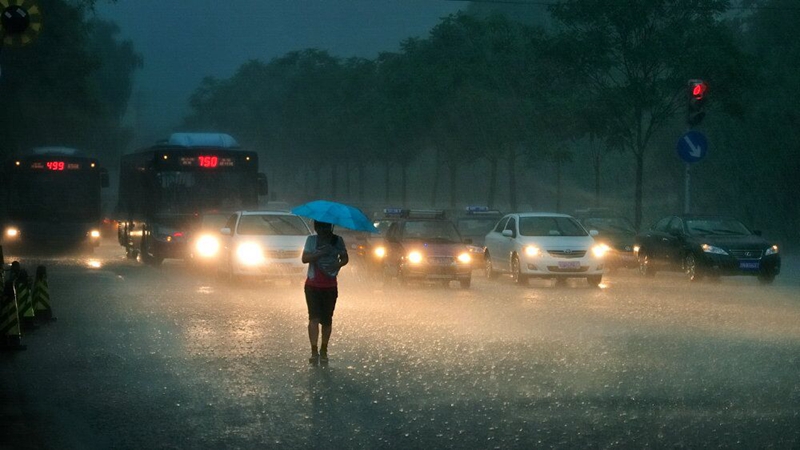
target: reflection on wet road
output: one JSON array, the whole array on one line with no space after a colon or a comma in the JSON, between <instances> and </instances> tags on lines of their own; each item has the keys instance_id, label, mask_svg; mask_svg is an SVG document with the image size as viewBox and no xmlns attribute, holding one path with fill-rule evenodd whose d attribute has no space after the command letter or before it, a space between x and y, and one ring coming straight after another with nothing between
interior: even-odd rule
<instances>
[{"instance_id":1,"label":"reflection on wet road","mask_svg":"<svg viewBox=\"0 0 800 450\"><path fill-rule=\"evenodd\" d=\"M111 243L90 256L48 260L54 311L60 320L24 336L28 351L3 358L1 379L14 378L25 398L24 412L41 431L40 438L45 448L246 448L327 446L333 448L493 448L649 446L790 447L800 445L797 412L800 408L800 384L796 370L800 346L800 271L791 258L774 286L760 286L754 278L725 278L720 281L691 284L678 274L661 274L646 280L626 270L607 276L601 289L593 289L580 279L563 286L536 280L521 288L508 279L484 280L476 270L471 290L423 284L404 286L384 282L355 266L344 269L331 346L331 364L326 368L308 367L302 280L232 284L173 260L156 269L126 259Z\"/></svg>"}]
</instances>

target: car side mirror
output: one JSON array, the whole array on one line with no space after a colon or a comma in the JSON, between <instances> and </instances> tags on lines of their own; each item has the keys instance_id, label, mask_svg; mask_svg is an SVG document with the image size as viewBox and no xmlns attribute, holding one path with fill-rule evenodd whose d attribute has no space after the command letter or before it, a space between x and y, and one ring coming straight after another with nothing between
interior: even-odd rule
<instances>
[{"instance_id":1,"label":"car side mirror","mask_svg":"<svg viewBox=\"0 0 800 450\"><path fill-rule=\"evenodd\" d=\"M502 235L506 237L513 238L514 236L514 232L511 230L510 230L507 229L502 231Z\"/></svg>"},{"instance_id":2,"label":"car side mirror","mask_svg":"<svg viewBox=\"0 0 800 450\"><path fill-rule=\"evenodd\" d=\"M599 235L600 234L598 230L594 229L590 229L589 232L590 236L594 237Z\"/></svg>"},{"instance_id":3,"label":"car side mirror","mask_svg":"<svg viewBox=\"0 0 800 450\"><path fill-rule=\"evenodd\" d=\"M220 228L220 233L223 235L229 236L232 235L232 231L230 228L226 227L221 229Z\"/></svg>"},{"instance_id":4,"label":"car side mirror","mask_svg":"<svg viewBox=\"0 0 800 450\"><path fill-rule=\"evenodd\" d=\"M473 239L469 238L465 238L464 240L463 238L463 243L469 245L473 244Z\"/></svg>"}]
</instances>

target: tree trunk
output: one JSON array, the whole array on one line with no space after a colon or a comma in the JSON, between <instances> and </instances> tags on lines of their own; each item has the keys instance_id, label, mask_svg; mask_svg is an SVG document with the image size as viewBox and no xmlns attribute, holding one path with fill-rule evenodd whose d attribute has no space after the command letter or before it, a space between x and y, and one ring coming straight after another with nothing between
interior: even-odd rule
<instances>
[{"instance_id":1,"label":"tree trunk","mask_svg":"<svg viewBox=\"0 0 800 450\"><path fill-rule=\"evenodd\" d=\"M490 169L490 173L489 186L488 194L487 205L490 209L494 209L494 202L496 195L497 184L497 180L498 158L489 158Z\"/></svg>"},{"instance_id":2,"label":"tree trunk","mask_svg":"<svg viewBox=\"0 0 800 450\"><path fill-rule=\"evenodd\" d=\"M390 200L390 185L391 165L390 161L386 160L384 168L385 190L385 196L384 203L389 206Z\"/></svg>"},{"instance_id":3,"label":"tree trunk","mask_svg":"<svg viewBox=\"0 0 800 450\"><path fill-rule=\"evenodd\" d=\"M433 186L432 186L430 202L431 207L435 207L438 195L439 187L439 179L441 163L441 159L440 150L437 148L436 150L434 167L433 180Z\"/></svg>"},{"instance_id":4,"label":"tree trunk","mask_svg":"<svg viewBox=\"0 0 800 450\"><path fill-rule=\"evenodd\" d=\"M335 163L330 165L331 175L331 195L332 199L338 199L338 167Z\"/></svg>"},{"instance_id":5,"label":"tree trunk","mask_svg":"<svg viewBox=\"0 0 800 450\"><path fill-rule=\"evenodd\" d=\"M405 208L407 207L407 182L408 164L403 164L401 167L401 197L402 207Z\"/></svg>"},{"instance_id":6,"label":"tree trunk","mask_svg":"<svg viewBox=\"0 0 800 450\"><path fill-rule=\"evenodd\" d=\"M561 212L561 194L562 196L561 187L561 161L557 159L556 162L556 212L559 213Z\"/></svg>"},{"instance_id":7,"label":"tree trunk","mask_svg":"<svg viewBox=\"0 0 800 450\"><path fill-rule=\"evenodd\" d=\"M601 155L599 151L595 154L594 163L595 190L594 206L599 208L600 204L600 185L601 163Z\"/></svg>"},{"instance_id":8,"label":"tree trunk","mask_svg":"<svg viewBox=\"0 0 800 450\"><path fill-rule=\"evenodd\" d=\"M448 167L449 168L450 184L450 207L455 209L457 200L457 191L456 193L457 185L457 174L458 168L456 163L451 162Z\"/></svg>"},{"instance_id":9,"label":"tree trunk","mask_svg":"<svg viewBox=\"0 0 800 450\"><path fill-rule=\"evenodd\" d=\"M643 177L644 163L643 152L636 153L635 192L635 215L634 224L637 230L640 229L642 221L643 193Z\"/></svg>"},{"instance_id":10,"label":"tree trunk","mask_svg":"<svg viewBox=\"0 0 800 450\"><path fill-rule=\"evenodd\" d=\"M365 165L363 162L359 162L357 166L358 180L358 200L362 205L365 201L364 195L365 193L365 179L364 181L365 173Z\"/></svg>"},{"instance_id":11,"label":"tree trunk","mask_svg":"<svg viewBox=\"0 0 800 450\"><path fill-rule=\"evenodd\" d=\"M509 193L509 202L511 211L516 211L518 208L517 201L517 191L516 168L516 163L517 153L515 148L513 148L509 151L508 162Z\"/></svg>"}]
</instances>

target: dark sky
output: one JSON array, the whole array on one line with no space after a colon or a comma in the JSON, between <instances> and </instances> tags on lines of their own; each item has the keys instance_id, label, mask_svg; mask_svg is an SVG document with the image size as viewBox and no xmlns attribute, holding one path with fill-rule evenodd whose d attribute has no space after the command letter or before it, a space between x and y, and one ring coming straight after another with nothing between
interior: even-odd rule
<instances>
[{"instance_id":1,"label":"dark sky","mask_svg":"<svg viewBox=\"0 0 800 450\"><path fill-rule=\"evenodd\" d=\"M438 0L204 0L119 0L116 4L99 4L97 10L98 16L117 22L121 29L121 38L132 40L136 49L144 56L144 68L138 73L132 107L139 114L131 114L131 123L136 129L135 145L146 145L168 133L180 120L186 111L188 97L205 76L230 77L242 63L250 59L258 59L266 62L289 51L310 48L324 49L336 56L344 57L357 56L372 58L382 51L398 51L401 40L414 36L425 36L440 18L466 7L467 3Z\"/></svg>"}]
</instances>

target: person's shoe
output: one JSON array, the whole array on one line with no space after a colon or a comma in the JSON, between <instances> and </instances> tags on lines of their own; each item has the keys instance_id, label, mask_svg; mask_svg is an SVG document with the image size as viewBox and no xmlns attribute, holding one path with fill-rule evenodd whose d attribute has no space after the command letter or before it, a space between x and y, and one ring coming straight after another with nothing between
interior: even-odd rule
<instances>
[{"instance_id":1,"label":"person's shoe","mask_svg":"<svg viewBox=\"0 0 800 450\"><path fill-rule=\"evenodd\" d=\"M309 363L315 365L319 364L320 360L320 355L318 354L312 354L312 355L309 359Z\"/></svg>"},{"instance_id":2,"label":"person's shoe","mask_svg":"<svg viewBox=\"0 0 800 450\"><path fill-rule=\"evenodd\" d=\"M319 356L319 362L322 364L327 364L328 362L328 355L326 351L325 352L321 352Z\"/></svg>"}]
</instances>

